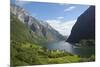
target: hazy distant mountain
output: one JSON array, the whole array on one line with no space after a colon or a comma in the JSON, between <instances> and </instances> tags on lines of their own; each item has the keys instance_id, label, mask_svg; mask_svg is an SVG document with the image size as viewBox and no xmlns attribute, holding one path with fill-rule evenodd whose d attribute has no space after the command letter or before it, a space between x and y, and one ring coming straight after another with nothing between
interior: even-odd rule
<instances>
[{"instance_id":1,"label":"hazy distant mountain","mask_svg":"<svg viewBox=\"0 0 100 67\"><path fill-rule=\"evenodd\" d=\"M75 24L72 29L71 34L67 40L69 42L78 42L83 39L95 39L95 6L90 6L84 13L79 16Z\"/></svg>"},{"instance_id":2,"label":"hazy distant mountain","mask_svg":"<svg viewBox=\"0 0 100 67\"><path fill-rule=\"evenodd\" d=\"M17 21L21 21L17 23L19 23L20 24L24 24L24 27L25 25L27 29L28 27L27 32L31 33L31 36L29 33L30 37L32 36L33 37L38 36L38 39L44 38L46 41L56 41L64 39L62 38L64 37L60 34L58 33L60 32L58 32L54 29L46 22L38 20L28 14L28 12L26 12L26 10L20 7L15 5L11 5L11 9L10 7L11 11L12 17L11 19L15 19L13 17L15 16ZM22 32L26 31L24 29L20 32ZM17 32L19 31L15 30L15 32ZM16 23L15 23L16 26L18 24ZM18 32L18 36L20 35ZM27 34L26 36L28 37ZM13 23L12 21L11 23ZM39 38L40 37L42 38Z\"/></svg>"}]
</instances>

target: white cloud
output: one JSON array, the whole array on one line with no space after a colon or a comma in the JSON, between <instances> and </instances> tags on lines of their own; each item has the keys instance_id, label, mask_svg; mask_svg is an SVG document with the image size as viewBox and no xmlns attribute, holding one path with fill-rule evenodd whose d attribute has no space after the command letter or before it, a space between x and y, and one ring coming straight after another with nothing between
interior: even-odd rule
<instances>
[{"instance_id":1,"label":"white cloud","mask_svg":"<svg viewBox=\"0 0 100 67\"><path fill-rule=\"evenodd\" d=\"M64 17L60 16L61 17L57 17L57 19L64 19Z\"/></svg>"},{"instance_id":2,"label":"white cloud","mask_svg":"<svg viewBox=\"0 0 100 67\"><path fill-rule=\"evenodd\" d=\"M59 5L64 6L65 4L65 6L70 4L64 3L59 3Z\"/></svg>"},{"instance_id":3,"label":"white cloud","mask_svg":"<svg viewBox=\"0 0 100 67\"><path fill-rule=\"evenodd\" d=\"M36 1L41 2L45 2L58 3L64 3L77 4L83 4L87 5L85 4L91 5L95 5L94 0L19 0L22 1L34 1L32 2Z\"/></svg>"},{"instance_id":4,"label":"white cloud","mask_svg":"<svg viewBox=\"0 0 100 67\"><path fill-rule=\"evenodd\" d=\"M61 34L64 35L70 35L71 31L72 28L76 21L77 20L74 20L63 22L60 20L47 20L48 23L56 30Z\"/></svg>"},{"instance_id":5,"label":"white cloud","mask_svg":"<svg viewBox=\"0 0 100 67\"><path fill-rule=\"evenodd\" d=\"M64 8L64 12L70 11L76 8L75 6L70 6L72 7L69 7L65 9Z\"/></svg>"},{"instance_id":6,"label":"white cloud","mask_svg":"<svg viewBox=\"0 0 100 67\"><path fill-rule=\"evenodd\" d=\"M16 2L16 5L22 6L28 3L27 1L20 0L16 0L15 4Z\"/></svg>"}]
</instances>

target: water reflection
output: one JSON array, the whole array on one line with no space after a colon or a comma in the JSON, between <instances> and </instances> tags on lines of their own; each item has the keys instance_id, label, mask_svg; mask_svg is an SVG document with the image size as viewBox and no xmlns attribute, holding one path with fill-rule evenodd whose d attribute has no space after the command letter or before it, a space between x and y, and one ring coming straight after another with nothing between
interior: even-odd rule
<instances>
[{"instance_id":1,"label":"water reflection","mask_svg":"<svg viewBox=\"0 0 100 67\"><path fill-rule=\"evenodd\" d=\"M63 50L70 53L84 56L85 55L90 55L94 54L95 50L94 47L89 47L87 48L75 46L74 44L63 41L59 41L61 42L54 42L43 45L45 47L49 49L50 50L54 50L58 49L59 50Z\"/></svg>"}]
</instances>

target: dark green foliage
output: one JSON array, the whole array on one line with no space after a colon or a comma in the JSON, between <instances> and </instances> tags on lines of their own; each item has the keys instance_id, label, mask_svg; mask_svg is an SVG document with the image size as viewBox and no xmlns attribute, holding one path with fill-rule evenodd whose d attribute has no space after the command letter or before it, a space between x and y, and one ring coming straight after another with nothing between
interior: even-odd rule
<instances>
[{"instance_id":1,"label":"dark green foliage","mask_svg":"<svg viewBox=\"0 0 100 67\"><path fill-rule=\"evenodd\" d=\"M47 52L47 56L50 58L55 58L67 56L71 56L71 54L70 53L59 50L52 50ZM73 56L73 55L72 54L72 56Z\"/></svg>"},{"instance_id":2,"label":"dark green foliage","mask_svg":"<svg viewBox=\"0 0 100 67\"><path fill-rule=\"evenodd\" d=\"M95 61L95 55L91 55L90 57L86 58L82 58L81 57L80 62L86 62Z\"/></svg>"},{"instance_id":3,"label":"dark green foliage","mask_svg":"<svg viewBox=\"0 0 100 67\"><path fill-rule=\"evenodd\" d=\"M80 45L78 46L83 46L87 47L88 45L88 47L93 46L95 46L95 40L91 39L86 40L85 38L85 40L81 40L79 43Z\"/></svg>"}]
</instances>

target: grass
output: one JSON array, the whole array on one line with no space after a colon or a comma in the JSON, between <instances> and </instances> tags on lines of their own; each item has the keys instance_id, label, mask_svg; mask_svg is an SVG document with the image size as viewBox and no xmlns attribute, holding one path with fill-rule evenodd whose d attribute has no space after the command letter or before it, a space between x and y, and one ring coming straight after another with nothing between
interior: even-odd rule
<instances>
[{"instance_id":1,"label":"grass","mask_svg":"<svg viewBox=\"0 0 100 67\"><path fill-rule=\"evenodd\" d=\"M63 63L77 62L81 59L79 57L75 55L71 55L71 53L69 56L69 53L57 50L52 50L52 51L45 49L44 48L37 45L27 43L25 44L19 44L21 45L17 44L16 43L17 46L14 45L16 44L13 44L11 51L11 65L17 66L28 65L35 65L39 64L37 65L44 64L48 64ZM45 51L46 50L48 51Z\"/></svg>"},{"instance_id":2,"label":"grass","mask_svg":"<svg viewBox=\"0 0 100 67\"><path fill-rule=\"evenodd\" d=\"M11 52L11 64L12 66L16 66L31 65L35 65L50 64L56 64L69 63L84 62L95 61L94 58L95 60L95 56L93 55L90 57L87 58L83 57L85 58L80 57L77 55L73 55L67 52L62 51L58 50L49 50L42 47L38 45L34 44L27 43L25 44L21 43L20 46L17 42L17 44L11 44L14 45L10 47L12 47Z\"/></svg>"},{"instance_id":3,"label":"grass","mask_svg":"<svg viewBox=\"0 0 100 67\"><path fill-rule=\"evenodd\" d=\"M49 63L59 63L57 64L62 63L70 63L77 62L81 59L79 57L75 56L66 56L62 57L54 58L49 58Z\"/></svg>"},{"instance_id":4,"label":"grass","mask_svg":"<svg viewBox=\"0 0 100 67\"><path fill-rule=\"evenodd\" d=\"M80 57L77 55L73 55L67 52L62 51L58 50L49 50L38 45L34 44L26 43L27 44L19 43L21 44L17 43L12 43L13 46L10 47L12 47L11 52L11 65L16 66L31 65L35 65L50 64L56 64L69 63L84 62L95 61L94 58L95 60L95 56L93 55L90 57L87 58L83 57L85 58Z\"/></svg>"}]
</instances>

